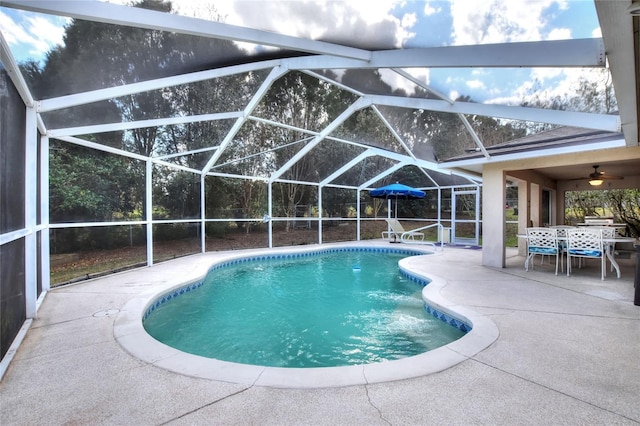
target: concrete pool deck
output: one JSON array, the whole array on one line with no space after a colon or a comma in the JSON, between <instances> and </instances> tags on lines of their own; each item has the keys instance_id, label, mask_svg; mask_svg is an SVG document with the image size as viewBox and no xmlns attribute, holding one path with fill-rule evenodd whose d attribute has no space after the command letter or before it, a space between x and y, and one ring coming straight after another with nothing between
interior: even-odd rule
<instances>
[{"instance_id":1,"label":"concrete pool deck","mask_svg":"<svg viewBox=\"0 0 640 426\"><path fill-rule=\"evenodd\" d=\"M442 255L423 257L411 267L445 280L437 295L446 303L473 312L495 324L500 336L487 348L438 373L390 382L315 389L285 389L191 377L159 367L155 362L134 357L119 344L113 330L129 302L170 283L184 281L184 277L225 253L196 255L52 290L46 297L36 318L0 384L0 425L47 424L369 424L640 424L640 307L633 305L633 270L635 259L621 260L622 279L609 272L605 281L600 280L598 262L573 270L574 276L554 275L552 267L537 260L533 270L524 272L524 258L510 250L506 268L494 269L481 266L482 251L447 247ZM363 244L384 244L378 241Z\"/></svg>"}]
</instances>

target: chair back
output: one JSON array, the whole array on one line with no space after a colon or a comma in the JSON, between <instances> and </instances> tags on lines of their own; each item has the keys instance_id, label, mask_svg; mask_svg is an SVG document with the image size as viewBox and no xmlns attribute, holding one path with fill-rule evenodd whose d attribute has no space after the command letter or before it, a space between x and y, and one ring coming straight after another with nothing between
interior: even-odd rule
<instances>
[{"instance_id":1,"label":"chair back","mask_svg":"<svg viewBox=\"0 0 640 426\"><path fill-rule=\"evenodd\" d=\"M393 232L398 234L402 234L406 231L397 219L386 219L390 227Z\"/></svg>"},{"instance_id":2,"label":"chair back","mask_svg":"<svg viewBox=\"0 0 640 426\"><path fill-rule=\"evenodd\" d=\"M574 226L566 225L553 225L555 226L550 226L549 228L557 230L557 234L559 238L565 238L566 236L566 230L568 229L572 229L576 228Z\"/></svg>"},{"instance_id":3,"label":"chair back","mask_svg":"<svg viewBox=\"0 0 640 426\"><path fill-rule=\"evenodd\" d=\"M600 230L602 233L602 237L611 239L616 237L616 230L614 227L602 226L592 226L588 228L591 229Z\"/></svg>"},{"instance_id":4,"label":"chair back","mask_svg":"<svg viewBox=\"0 0 640 426\"><path fill-rule=\"evenodd\" d=\"M528 251L529 253L550 254L558 254L558 247L557 230L551 228L533 227L525 229L527 233Z\"/></svg>"},{"instance_id":5,"label":"chair back","mask_svg":"<svg viewBox=\"0 0 640 426\"><path fill-rule=\"evenodd\" d=\"M567 235L567 250L571 256L592 257L602 257L603 255L602 230L588 227L582 227L580 228L570 229L566 231Z\"/></svg>"}]
</instances>

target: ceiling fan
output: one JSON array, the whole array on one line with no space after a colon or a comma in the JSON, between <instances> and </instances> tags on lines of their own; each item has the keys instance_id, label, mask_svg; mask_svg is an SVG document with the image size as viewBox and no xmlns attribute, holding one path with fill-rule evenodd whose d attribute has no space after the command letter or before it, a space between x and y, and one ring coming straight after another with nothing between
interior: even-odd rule
<instances>
[{"instance_id":1,"label":"ceiling fan","mask_svg":"<svg viewBox=\"0 0 640 426\"><path fill-rule=\"evenodd\" d=\"M590 185L594 186L598 186L602 184L606 180L620 180L624 178L621 176L608 175L603 171L598 171L599 165L593 165L594 171L587 177L578 179L580 180L584 179L588 179Z\"/></svg>"}]
</instances>

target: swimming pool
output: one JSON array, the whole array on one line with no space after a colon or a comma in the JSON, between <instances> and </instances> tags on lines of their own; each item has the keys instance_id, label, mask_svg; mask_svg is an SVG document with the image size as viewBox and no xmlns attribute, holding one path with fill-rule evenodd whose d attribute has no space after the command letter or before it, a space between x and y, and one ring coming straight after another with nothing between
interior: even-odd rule
<instances>
[{"instance_id":1,"label":"swimming pool","mask_svg":"<svg viewBox=\"0 0 640 426\"><path fill-rule=\"evenodd\" d=\"M208 271L226 264L245 261L246 257L265 256L303 256L307 253L316 252L320 248L339 248L366 247L385 251L390 247L389 243L381 241L369 241L356 243L336 243L320 245L220 252L209 252L169 261L151 267L151 269L180 271L180 281L152 278L142 285L144 290L134 294L122 308L115 319L113 330L114 337L124 350L144 364L188 376L249 386L259 386L285 388L315 388L347 386L386 382L418 377L443 371L472 357L492 344L499 336L498 329L489 316L479 314L465 306L453 304L443 296L447 281L430 272L431 265L438 264L441 254L412 256L402 259L399 263L402 273L420 283L431 281L422 290L422 295L431 313L446 321L461 321L473 327L463 337L449 344L421 354L392 361L339 367L307 368L291 368L269 367L229 362L186 353L164 344L150 336L143 327L143 320L156 303L160 302L162 297L171 297L174 293L201 286ZM427 250L417 246L410 251L426 254ZM159 277L157 271L150 277Z\"/></svg>"},{"instance_id":2,"label":"swimming pool","mask_svg":"<svg viewBox=\"0 0 640 426\"><path fill-rule=\"evenodd\" d=\"M263 256L241 259L212 269L198 287L185 286L161 297L152 305L144 320L144 326L148 333L163 343L188 353L226 361L264 366L306 368L343 366L388 361L416 355L450 343L462 337L471 327L463 322L446 322L426 312L421 290L426 281L413 280L398 270L398 261L404 257L423 253L397 249L344 248L281 256Z\"/></svg>"}]
</instances>

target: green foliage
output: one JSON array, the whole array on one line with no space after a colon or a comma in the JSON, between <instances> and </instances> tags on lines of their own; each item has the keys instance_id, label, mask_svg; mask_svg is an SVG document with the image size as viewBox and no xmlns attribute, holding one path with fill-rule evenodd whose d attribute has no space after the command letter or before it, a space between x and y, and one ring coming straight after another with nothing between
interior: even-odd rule
<instances>
[{"instance_id":1,"label":"green foliage","mask_svg":"<svg viewBox=\"0 0 640 426\"><path fill-rule=\"evenodd\" d=\"M517 235L518 223L507 223L505 231L505 247L518 247L518 239Z\"/></svg>"},{"instance_id":2,"label":"green foliage","mask_svg":"<svg viewBox=\"0 0 640 426\"><path fill-rule=\"evenodd\" d=\"M408 147L419 157L431 160L450 157L473 144L458 115L396 108L363 108L339 125L321 141L298 128L320 133L359 98L353 93L304 73L289 71L273 83L251 115L291 126L286 128L249 120L231 138L227 136L235 121L197 122L81 136L85 140L146 156L161 157L184 168L202 170L206 164L213 165L212 171L248 176L267 177L282 169L281 177L290 182L273 184L273 207L275 216L294 216L300 205L316 205L318 188L297 182L320 182L365 150L361 145L337 143L333 138L348 138L405 155ZM246 54L229 41L74 19L66 28L63 44L51 51L42 70L35 62L22 65L36 98L42 99L209 69L212 63L230 63ZM50 185L52 222L122 220L147 217L145 197L146 168L144 163L52 140ZM244 110L270 71L262 70L159 89L102 101L43 115L48 128L124 122ZM267 210L267 185L262 181L246 179L226 179L208 176L205 181L206 218L260 218ZM155 164L152 175L153 217L157 219L201 218L200 175ZM379 71L351 69L338 76L329 71L321 71L327 79L349 84L366 93L394 94L394 89L385 82ZM381 156L367 157L339 177L341 184L357 185L369 180L396 163ZM499 143L517 134L517 130L492 119L472 116L467 118L488 144ZM340 216L353 214L354 191L335 190L324 193L325 202ZM414 186L432 185L418 169L406 168L392 177ZM400 202L400 215L422 217L428 200ZM173 10L169 1L141 0L134 6L168 12ZM161 227L156 237L172 239L191 232L180 227ZM289 161L311 141L319 143L294 163ZM180 153L220 145L221 149L186 155ZM211 224L210 235L224 235L226 228ZM385 120L408 143L405 147L387 127ZM425 98L431 95L418 87L413 96ZM238 228L249 230L248 222L238 221ZM396 95L407 95L401 90L395 90Z\"/></svg>"},{"instance_id":3,"label":"green foliage","mask_svg":"<svg viewBox=\"0 0 640 426\"><path fill-rule=\"evenodd\" d=\"M51 230L51 251L53 254L82 252L96 250L104 250L143 245L146 240L146 233L144 227L139 225L132 225L130 226L121 226L99 227L58 229Z\"/></svg>"},{"instance_id":4,"label":"green foliage","mask_svg":"<svg viewBox=\"0 0 640 426\"><path fill-rule=\"evenodd\" d=\"M614 221L621 223L625 223L631 235L636 237L640 236L640 189L616 189L612 190L570 191L565 193L566 215L568 223L578 223L583 222L585 216L614 216Z\"/></svg>"},{"instance_id":5,"label":"green foliage","mask_svg":"<svg viewBox=\"0 0 640 426\"><path fill-rule=\"evenodd\" d=\"M210 222L205 225L206 233L207 237L212 238L224 238L229 232L228 222Z\"/></svg>"},{"instance_id":6,"label":"green foliage","mask_svg":"<svg viewBox=\"0 0 640 426\"><path fill-rule=\"evenodd\" d=\"M200 217L200 177L192 173L177 170L164 167L156 167L154 170L154 185L152 198L154 202L154 210L153 215L154 219L192 219Z\"/></svg>"},{"instance_id":7,"label":"green foliage","mask_svg":"<svg viewBox=\"0 0 640 426\"><path fill-rule=\"evenodd\" d=\"M565 203L567 210L566 216L574 223L583 222L585 216L604 216L606 200L606 191L569 191L565 193Z\"/></svg>"},{"instance_id":8,"label":"green foliage","mask_svg":"<svg viewBox=\"0 0 640 426\"><path fill-rule=\"evenodd\" d=\"M153 226L153 238L157 241L168 241L179 240L198 237L200 224L198 223L172 223L170 224L158 224Z\"/></svg>"},{"instance_id":9,"label":"green foliage","mask_svg":"<svg viewBox=\"0 0 640 426\"><path fill-rule=\"evenodd\" d=\"M398 108L380 107L381 111L397 133L406 141L414 154L420 158L431 161L445 160L465 153L466 149L477 147L460 116L456 114L424 110L409 110ZM489 117L474 115L465 115L464 117L469 123L485 146L487 147L506 142L524 135L526 130L517 128L511 123L502 121ZM419 90L415 93L415 97L430 97L427 93ZM455 101L468 102L474 101L467 96L461 96Z\"/></svg>"},{"instance_id":10,"label":"green foliage","mask_svg":"<svg viewBox=\"0 0 640 426\"><path fill-rule=\"evenodd\" d=\"M87 221L105 221L112 220L115 216L124 217L133 210L136 204L140 201L130 189L134 186L134 177L131 171L129 160L118 156L105 154L84 148L53 143L50 158L50 217L52 222Z\"/></svg>"},{"instance_id":11,"label":"green foliage","mask_svg":"<svg viewBox=\"0 0 640 426\"><path fill-rule=\"evenodd\" d=\"M627 225L628 228L631 235L635 237L640 237L640 189L635 189L613 190L605 191L608 206L617 218Z\"/></svg>"}]
</instances>

